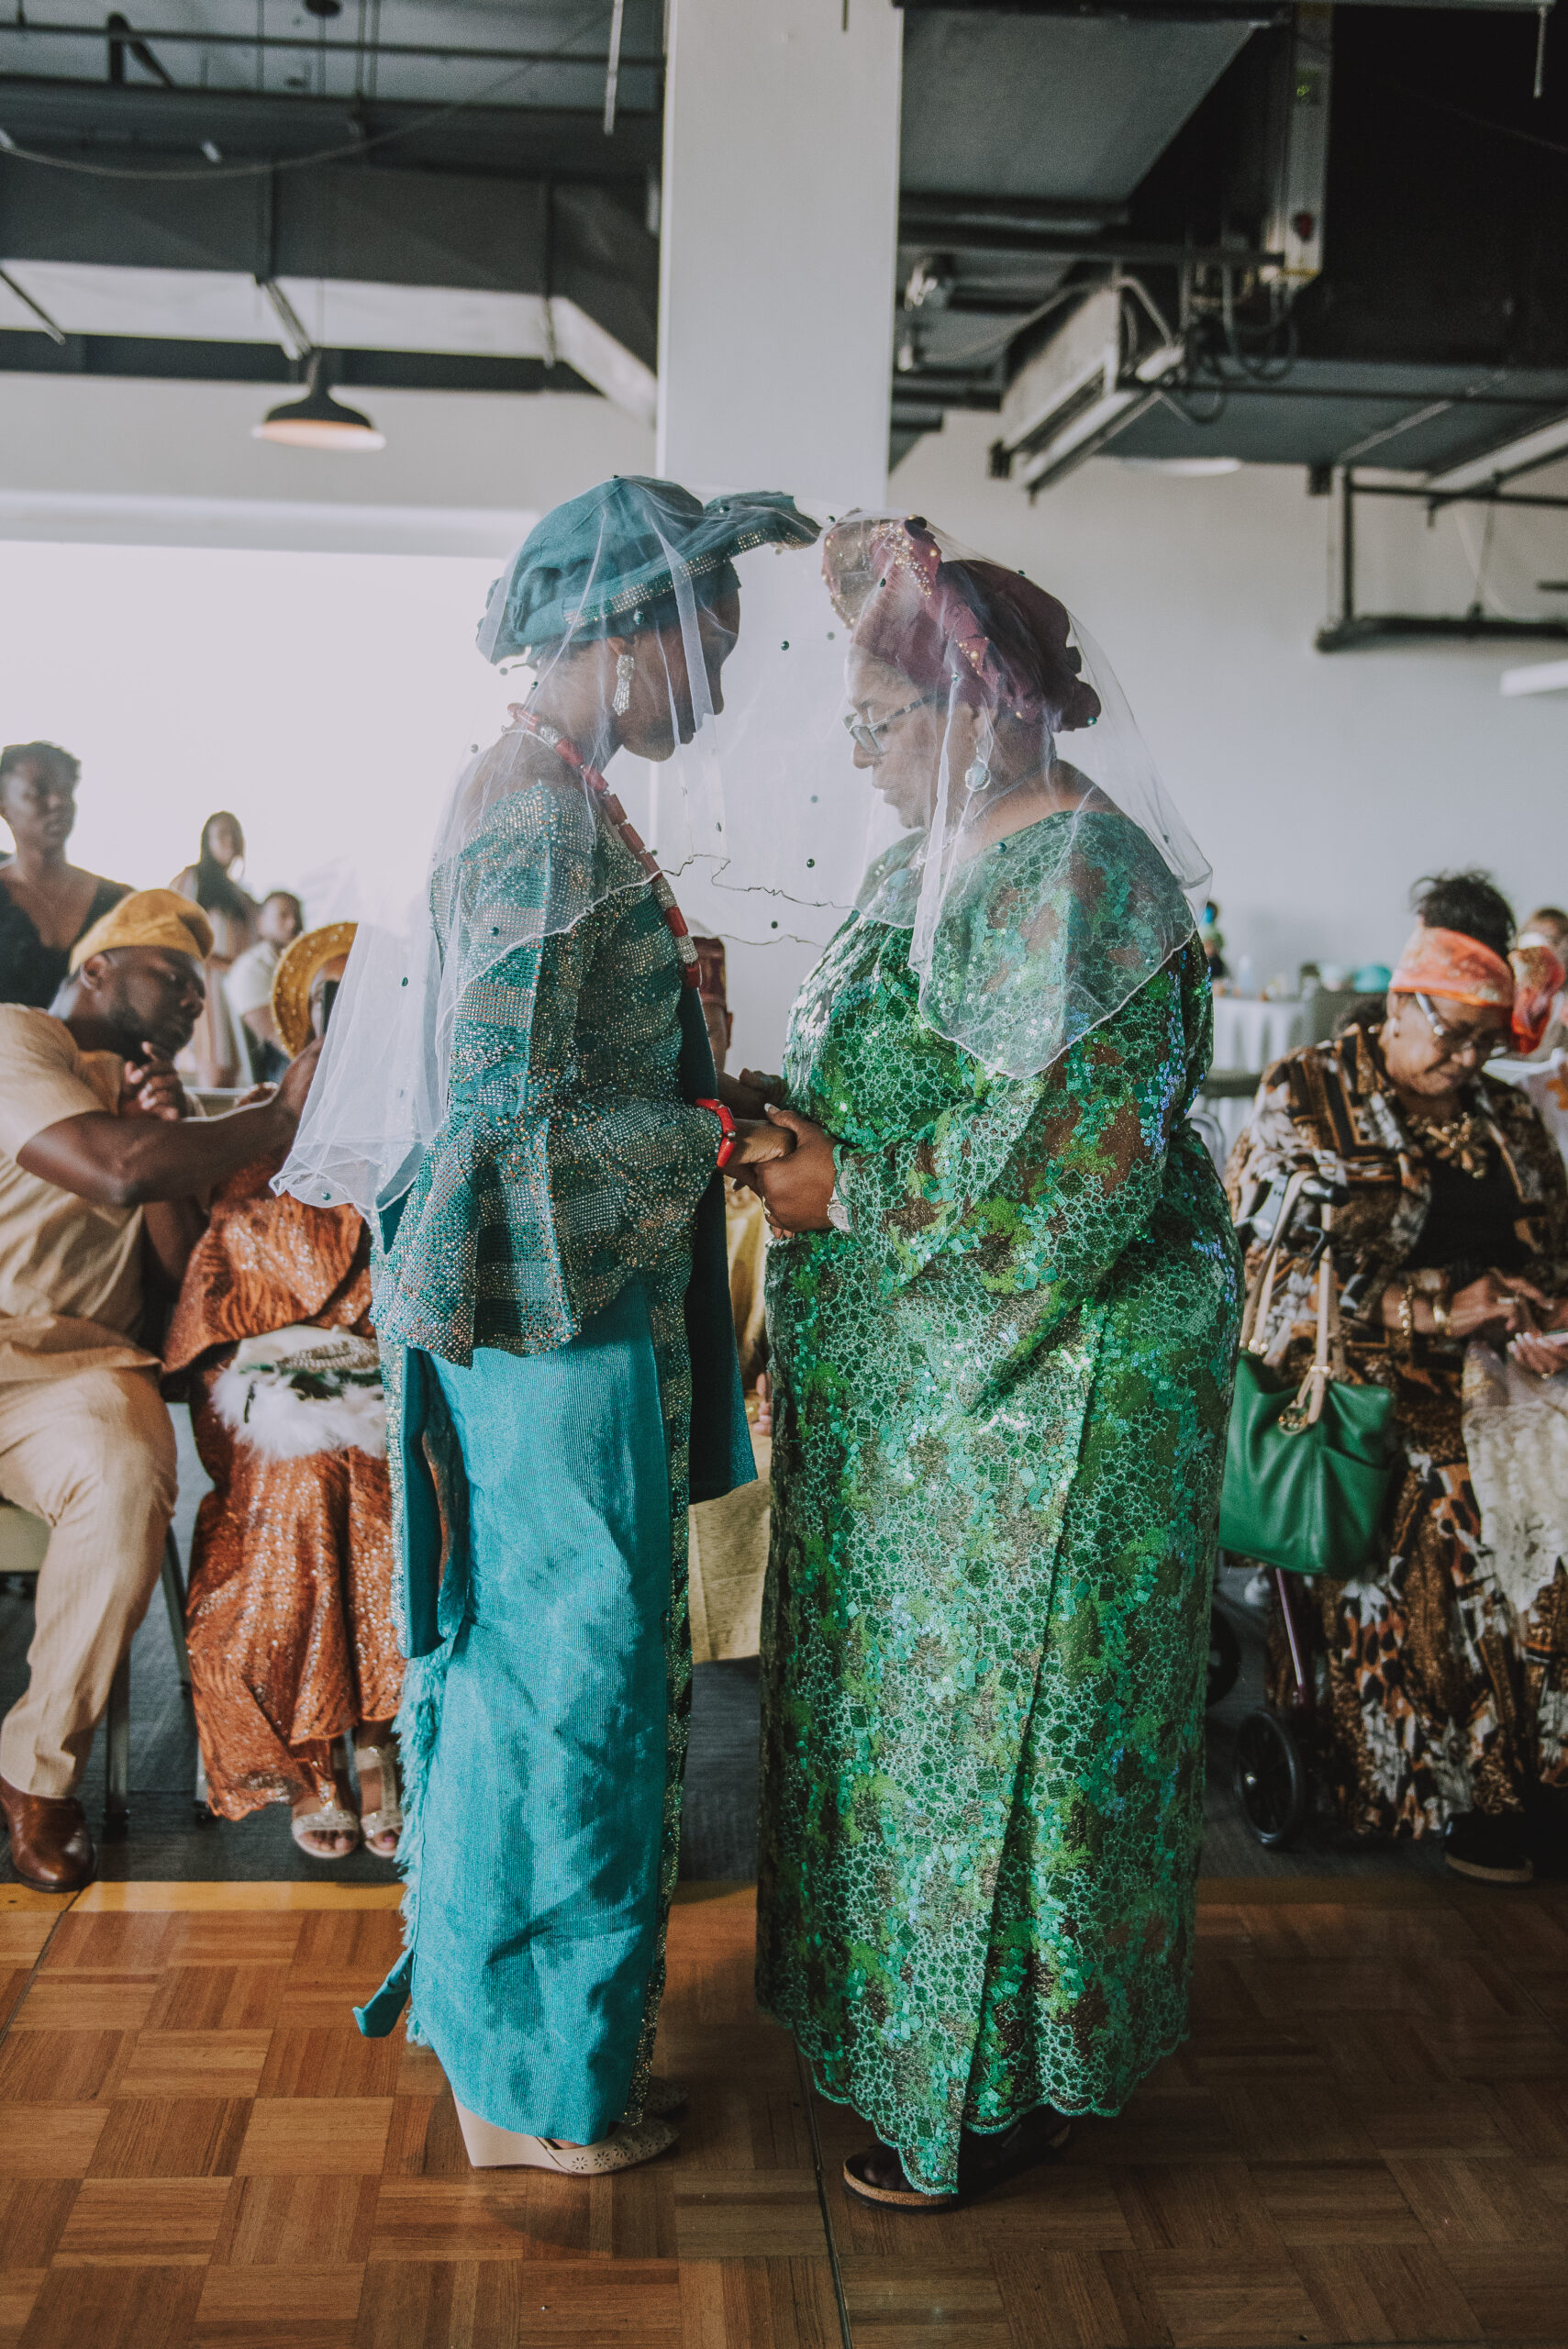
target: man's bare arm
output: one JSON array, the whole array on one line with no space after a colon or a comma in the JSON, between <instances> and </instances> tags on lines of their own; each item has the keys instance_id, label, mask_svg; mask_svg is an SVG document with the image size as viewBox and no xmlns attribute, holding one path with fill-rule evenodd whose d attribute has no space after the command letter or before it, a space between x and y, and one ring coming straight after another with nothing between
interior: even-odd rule
<instances>
[{"instance_id":1,"label":"man's bare arm","mask_svg":"<svg viewBox=\"0 0 1568 2349\"><path fill-rule=\"evenodd\" d=\"M238 1169L262 1157L281 1157L291 1145L318 1055L319 1044L312 1044L291 1064L272 1099L216 1118L169 1122L156 1118L124 1118L109 1112L86 1112L60 1121L30 1138L17 1153L18 1163L26 1172L96 1204L121 1208L204 1196Z\"/></svg>"}]
</instances>

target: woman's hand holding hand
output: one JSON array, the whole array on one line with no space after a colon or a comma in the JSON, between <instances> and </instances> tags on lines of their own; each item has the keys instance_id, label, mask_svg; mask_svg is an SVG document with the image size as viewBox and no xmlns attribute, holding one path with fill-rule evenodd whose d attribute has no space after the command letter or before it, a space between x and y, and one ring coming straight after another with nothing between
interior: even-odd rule
<instances>
[{"instance_id":1,"label":"woman's hand holding hand","mask_svg":"<svg viewBox=\"0 0 1568 2349\"><path fill-rule=\"evenodd\" d=\"M739 1083L750 1091L764 1105L771 1103L782 1106L787 1102L787 1090L783 1076L745 1068L740 1073Z\"/></svg>"},{"instance_id":2,"label":"woman's hand holding hand","mask_svg":"<svg viewBox=\"0 0 1568 2349\"><path fill-rule=\"evenodd\" d=\"M752 1082L749 1071L740 1081L720 1071L716 1079L716 1096L738 1119L762 1120L765 1115L766 1098Z\"/></svg>"},{"instance_id":3,"label":"woman's hand holding hand","mask_svg":"<svg viewBox=\"0 0 1568 2349\"><path fill-rule=\"evenodd\" d=\"M1507 1349L1511 1358L1537 1377L1551 1377L1568 1368L1568 1347L1551 1341L1541 1332L1568 1327L1568 1308L1562 1300L1551 1300L1537 1286L1524 1280L1498 1275L1519 1301L1519 1319Z\"/></svg>"},{"instance_id":4,"label":"woman's hand holding hand","mask_svg":"<svg viewBox=\"0 0 1568 2349\"><path fill-rule=\"evenodd\" d=\"M1508 1353L1511 1359L1537 1376L1542 1378L1553 1376L1568 1368L1568 1348L1528 1330L1515 1336L1509 1342Z\"/></svg>"},{"instance_id":5,"label":"woman's hand holding hand","mask_svg":"<svg viewBox=\"0 0 1568 2349\"><path fill-rule=\"evenodd\" d=\"M1450 1334L1458 1339L1485 1330L1509 1336L1536 1328L1531 1304L1548 1302L1533 1285L1489 1271L1454 1294L1450 1304Z\"/></svg>"},{"instance_id":6,"label":"woman's hand holding hand","mask_svg":"<svg viewBox=\"0 0 1568 2349\"><path fill-rule=\"evenodd\" d=\"M776 1127L766 1119L737 1118L736 1122L736 1145L723 1171L733 1177L739 1168L779 1161L792 1153L795 1145L794 1135Z\"/></svg>"},{"instance_id":7,"label":"woman's hand holding hand","mask_svg":"<svg viewBox=\"0 0 1568 2349\"><path fill-rule=\"evenodd\" d=\"M751 1185L762 1198L768 1217L776 1230L785 1234L830 1229L827 1209L837 1180L832 1139L821 1126L790 1109L770 1106L767 1113L774 1131L789 1135L790 1152L759 1172Z\"/></svg>"}]
</instances>

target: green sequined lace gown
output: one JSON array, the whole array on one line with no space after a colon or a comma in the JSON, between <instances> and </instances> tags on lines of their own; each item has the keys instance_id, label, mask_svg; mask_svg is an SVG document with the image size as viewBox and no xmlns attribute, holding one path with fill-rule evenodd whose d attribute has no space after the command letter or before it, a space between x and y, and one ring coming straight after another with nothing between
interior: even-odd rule
<instances>
[{"instance_id":1,"label":"green sequined lace gown","mask_svg":"<svg viewBox=\"0 0 1568 2349\"><path fill-rule=\"evenodd\" d=\"M906 930L851 916L806 981L793 1015L784 1068L793 1103L835 1135L851 1229L799 1236L770 1251L769 1314L776 1390L773 1547L763 1635L763 1776L758 1976L761 2002L794 2032L825 2093L857 2108L928 2191L954 2188L961 2127L996 2132L1036 2106L1111 2113L1184 2033L1203 1788L1203 1714L1218 1493L1240 1304L1238 1258L1218 1177L1184 1115L1208 1062L1212 1020L1205 963L1195 941L1037 1079L994 1077L921 1019ZM1081 974L1123 949L1149 892L1168 886L1143 836L1114 816L1097 819L1095 888L1062 907L1059 822L1050 818L975 860L964 930L970 981L1049 990L1062 968L1037 941L1071 931Z\"/></svg>"}]
</instances>

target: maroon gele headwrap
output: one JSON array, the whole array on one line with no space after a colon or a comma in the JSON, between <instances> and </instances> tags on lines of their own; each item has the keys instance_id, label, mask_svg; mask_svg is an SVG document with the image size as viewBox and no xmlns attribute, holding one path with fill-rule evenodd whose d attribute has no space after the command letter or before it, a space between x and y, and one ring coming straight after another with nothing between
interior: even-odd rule
<instances>
[{"instance_id":1,"label":"maroon gele headwrap","mask_svg":"<svg viewBox=\"0 0 1568 2349\"><path fill-rule=\"evenodd\" d=\"M824 538L823 573L837 612L851 629L854 646L906 674L924 691L951 690L958 698L993 712L1042 719L1053 733L1090 726L1100 714L1099 697L1081 676L1082 656L1070 642L1071 619L1063 604L1024 576L981 559L944 560L937 540L920 517L869 522L856 518L832 528Z\"/></svg>"}]
</instances>

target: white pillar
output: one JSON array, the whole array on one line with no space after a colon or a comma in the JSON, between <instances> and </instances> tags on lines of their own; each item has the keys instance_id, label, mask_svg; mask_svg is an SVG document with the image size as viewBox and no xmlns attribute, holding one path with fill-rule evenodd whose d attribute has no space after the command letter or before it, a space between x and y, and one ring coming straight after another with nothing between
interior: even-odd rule
<instances>
[{"instance_id":1,"label":"white pillar","mask_svg":"<svg viewBox=\"0 0 1568 2349\"><path fill-rule=\"evenodd\" d=\"M883 504L886 488L898 182L902 17L884 0L671 0L663 162L657 460L660 473L700 489L782 488L821 511Z\"/></svg>"}]
</instances>

